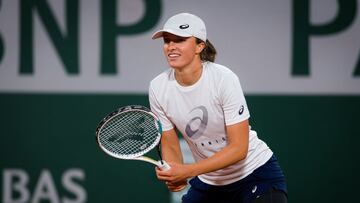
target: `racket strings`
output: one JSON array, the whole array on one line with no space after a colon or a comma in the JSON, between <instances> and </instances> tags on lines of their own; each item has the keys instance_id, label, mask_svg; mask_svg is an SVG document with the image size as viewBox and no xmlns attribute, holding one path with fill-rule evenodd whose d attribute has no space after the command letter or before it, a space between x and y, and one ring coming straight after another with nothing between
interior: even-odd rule
<instances>
[{"instance_id":1,"label":"racket strings","mask_svg":"<svg viewBox=\"0 0 360 203\"><path fill-rule=\"evenodd\" d=\"M151 116L146 113L142 112L134 111L130 111L118 115L109 120L101 130L99 135L100 141L104 148L115 154L124 158L130 158L134 157L139 156L150 150L156 144L159 133L156 125L155 119Z\"/></svg>"}]
</instances>

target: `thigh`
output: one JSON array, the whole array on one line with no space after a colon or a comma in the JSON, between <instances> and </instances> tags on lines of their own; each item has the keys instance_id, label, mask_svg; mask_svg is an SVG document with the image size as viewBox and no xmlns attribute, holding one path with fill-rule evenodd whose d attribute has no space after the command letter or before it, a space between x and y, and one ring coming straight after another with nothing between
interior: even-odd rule
<instances>
[{"instance_id":1,"label":"thigh","mask_svg":"<svg viewBox=\"0 0 360 203\"><path fill-rule=\"evenodd\" d=\"M283 191L279 190L278 190L271 188L268 192L263 194L263 195L258 196L257 198L252 201L252 203L287 203L287 196Z\"/></svg>"},{"instance_id":2,"label":"thigh","mask_svg":"<svg viewBox=\"0 0 360 203\"><path fill-rule=\"evenodd\" d=\"M183 195L182 199L182 203L205 203L212 202L211 199L207 193L203 191L201 191L191 187L185 195Z\"/></svg>"}]
</instances>

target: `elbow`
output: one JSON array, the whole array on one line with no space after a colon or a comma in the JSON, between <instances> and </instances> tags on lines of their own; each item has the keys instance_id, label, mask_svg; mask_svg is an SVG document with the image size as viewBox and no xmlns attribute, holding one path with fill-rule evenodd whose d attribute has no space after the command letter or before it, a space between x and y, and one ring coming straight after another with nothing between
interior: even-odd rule
<instances>
[{"instance_id":1,"label":"elbow","mask_svg":"<svg viewBox=\"0 0 360 203\"><path fill-rule=\"evenodd\" d=\"M237 159L238 157L238 161L242 161L243 160L247 157L248 153L248 146L242 146L244 147L239 147L238 150L237 155L238 153Z\"/></svg>"},{"instance_id":2,"label":"elbow","mask_svg":"<svg viewBox=\"0 0 360 203\"><path fill-rule=\"evenodd\" d=\"M247 156L248 152L247 154L247 151L243 151L239 153L239 158L238 156L239 160L237 161L241 161L244 160Z\"/></svg>"}]
</instances>

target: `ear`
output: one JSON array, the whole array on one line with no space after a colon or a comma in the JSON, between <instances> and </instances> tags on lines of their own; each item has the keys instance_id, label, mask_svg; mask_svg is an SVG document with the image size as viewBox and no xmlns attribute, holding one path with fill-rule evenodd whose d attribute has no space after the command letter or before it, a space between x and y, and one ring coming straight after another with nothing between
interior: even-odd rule
<instances>
[{"instance_id":1,"label":"ear","mask_svg":"<svg viewBox=\"0 0 360 203\"><path fill-rule=\"evenodd\" d=\"M202 42L196 45L196 54L200 54L205 47L206 46L204 42Z\"/></svg>"}]
</instances>

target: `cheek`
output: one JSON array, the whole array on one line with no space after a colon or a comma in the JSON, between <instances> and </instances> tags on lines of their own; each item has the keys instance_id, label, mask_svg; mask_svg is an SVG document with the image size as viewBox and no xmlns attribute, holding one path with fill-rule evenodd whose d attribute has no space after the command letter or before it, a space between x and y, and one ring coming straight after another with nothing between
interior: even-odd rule
<instances>
[{"instance_id":1,"label":"cheek","mask_svg":"<svg viewBox=\"0 0 360 203\"><path fill-rule=\"evenodd\" d=\"M199 49L195 46L191 46L193 47L189 47L187 51L188 55L194 56L198 54L198 51L201 49Z\"/></svg>"},{"instance_id":2,"label":"cheek","mask_svg":"<svg viewBox=\"0 0 360 203\"><path fill-rule=\"evenodd\" d=\"M163 46L163 52L166 53L167 49L168 46L165 44Z\"/></svg>"}]
</instances>

